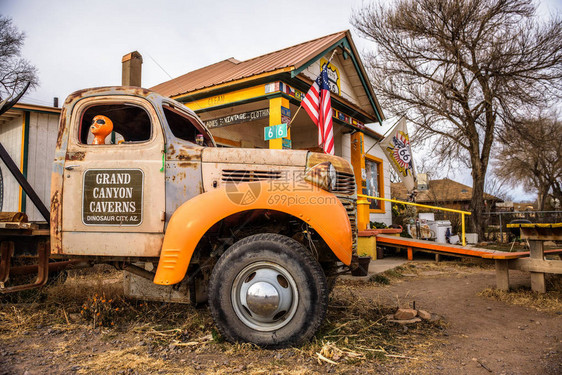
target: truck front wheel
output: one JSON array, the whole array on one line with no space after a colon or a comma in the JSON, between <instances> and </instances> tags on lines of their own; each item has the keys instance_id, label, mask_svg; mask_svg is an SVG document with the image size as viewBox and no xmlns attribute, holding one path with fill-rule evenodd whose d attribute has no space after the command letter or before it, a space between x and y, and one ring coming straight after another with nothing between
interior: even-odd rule
<instances>
[{"instance_id":1,"label":"truck front wheel","mask_svg":"<svg viewBox=\"0 0 562 375\"><path fill-rule=\"evenodd\" d=\"M328 294L325 276L319 264L300 243L290 238L276 234L259 234L244 238L230 247L218 261L213 270L209 284L209 303L212 314L220 332L229 341L244 341L267 347L281 347L299 344L311 338L323 321L327 309Z\"/></svg>"}]
</instances>

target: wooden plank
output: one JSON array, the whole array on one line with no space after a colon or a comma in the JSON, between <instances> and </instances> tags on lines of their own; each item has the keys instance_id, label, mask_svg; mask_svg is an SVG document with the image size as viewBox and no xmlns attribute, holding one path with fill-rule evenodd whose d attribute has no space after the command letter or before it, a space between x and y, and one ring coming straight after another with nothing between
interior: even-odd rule
<instances>
[{"instance_id":1,"label":"wooden plank","mask_svg":"<svg viewBox=\"0 0 562 375\"><path fill-rule=\"evenodd\" d=\"M562 274L562 260L545 260L526 258L521 259L509 260L509 268L512 269L531 272L549 273L556 274Z\"/></svg>"},{"instance_id":2,"label":"wooden plank","mask_svg":"<svg viewBox=\"0 0 562 375\"><path fill-rule=\"evenodd\" d=\"M377 235L377 241L381 243L396 245L406 248L411 247L412 249L431 250L446 254L455 254L461 256L466 256L481 257L485 254L497 254L498 252L494 250L481 249L477 248L469 248L457 245L444 244L421 240L411 239L400 237L386 235Z\"/></svg>"},{"instance_id":3,"label":"wooden plank","mask_svg":"<svg viewBox=\"0 0 562 375\"><path fill-rule=\"evenodd\" d=\"M529 240L530 250L530 259L537 260L543 262L544 260L544 244L542 240ZM539 293L546 293L545 276L543 272L531 272L531 289Z\"/></svg>"},{"instance_id":4,"label":"wooden plank","mask_svg":"<svg viewBox=\"0 0 562 375\"><path fill-rule=\"evenodd\" d=\"M496 285L497 289L504 290L509 290L509 268L507 260L495 260L496 272Z\"/></svg>"}]
</instances>

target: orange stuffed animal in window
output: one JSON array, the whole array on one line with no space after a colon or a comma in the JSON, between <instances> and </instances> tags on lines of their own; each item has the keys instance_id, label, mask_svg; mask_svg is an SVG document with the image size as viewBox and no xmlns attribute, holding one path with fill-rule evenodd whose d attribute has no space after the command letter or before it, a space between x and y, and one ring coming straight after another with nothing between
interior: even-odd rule
<instances>
[{"instance_id":1,"label":"orange stuffed animal in window","mask_svg":"<svg viewBox=\"0 0 562 375\"><path fill-rule=\"evenodd\" d=\"M106 137L113 131L113 122L107 117L102 115L98 115L93 118L91 127L90 128L90 132L94 135L94 139L92 144L97 145L104 145Z\"/></svg>"}]
</instances>

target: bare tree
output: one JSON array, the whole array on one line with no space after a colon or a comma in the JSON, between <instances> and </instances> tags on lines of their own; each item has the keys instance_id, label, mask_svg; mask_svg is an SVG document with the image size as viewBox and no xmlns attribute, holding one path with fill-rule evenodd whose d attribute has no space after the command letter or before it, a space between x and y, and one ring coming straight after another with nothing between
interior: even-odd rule
<instances>
[{"instance_id":1,"label":"bare tree","mask_svg":"<svg viewBox=\"0 0 562 375\"><path fill-rule=\"evenodd\" d=\"M533 120L521 120L517 122L517 126L513 126L511 130L499 136L504 143L494 163L497 175L514 186L523 185L528 192L535 192L537 196L538 210L544 210L546 200L549 195L556 199L561 199L558 195L562 178L562 123L555 117L551 116L546 117L542 116Z\"/></svg>"},{"instance_id":2,"label":"bare tree","mask_svg":"<svg viewBox=\"0 0 562 375\"><path fill-rule=\"evenodd\" d=\"M505 202L514 200L513 196L510 193L509 185L507 184L505 180L494 174L487 173L484 189L485 193L489 194L502 200Z\"/></svg>"},{"instance_id":3,"label":"bare tree","mask_svg":"<svg viewBox=\"0 0 562 375\"><path fill-rule=\"evenodd\" d=\"M415 141L431 141L434 145L433 150L441 162L460 161L471 169L473 185L471 225L481 236L483 232L484 184L496 132L513 123L513 114L536 105L546 103L555 96L559 96L562 88L562 20L558 17L542 24L535 15L536 7L531 0L399 0L395 2L370 5L356 12L351 20L360 34L376 43L376 48L366 58L375 90L386 109L394 114L406 113L409 120L416 124Z\"/></svg>"},{"instance_id":4,"label":"bare tree","mask_svg":"<svg viewBox=\"0 0 562 375\"><path fill-rule=\"evenodd\" d=\"M0 102L6 102L16 97L25 90L27 86L34 87L38 84L37 69L25 59L21 57L21 51L25 38L25 34L17 29L13 24L11 19L4 16L0 16Z\"/></svg>"}]
</instances>

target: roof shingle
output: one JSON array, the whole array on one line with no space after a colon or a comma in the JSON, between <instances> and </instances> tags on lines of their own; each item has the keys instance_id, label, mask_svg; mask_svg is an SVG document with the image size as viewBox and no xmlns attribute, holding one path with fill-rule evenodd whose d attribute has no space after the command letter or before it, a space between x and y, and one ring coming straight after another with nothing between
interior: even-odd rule
<instances>
[{"instance_id":1,"label":"roof shingle","mask_svg":"<svg viewBox=\"0 0 562 375\"><path fill-rule=\"evenodd\" d=\"M172 97L213 86L274 71L285 68L291 68L296 69L327 49L341 39L348 36L349 31L342 31L286 48L244 61L239 61L233 58L227 59L211 65L201 68L155 86L150 89L166 96Z\"/></svg>"}]
</instances>

